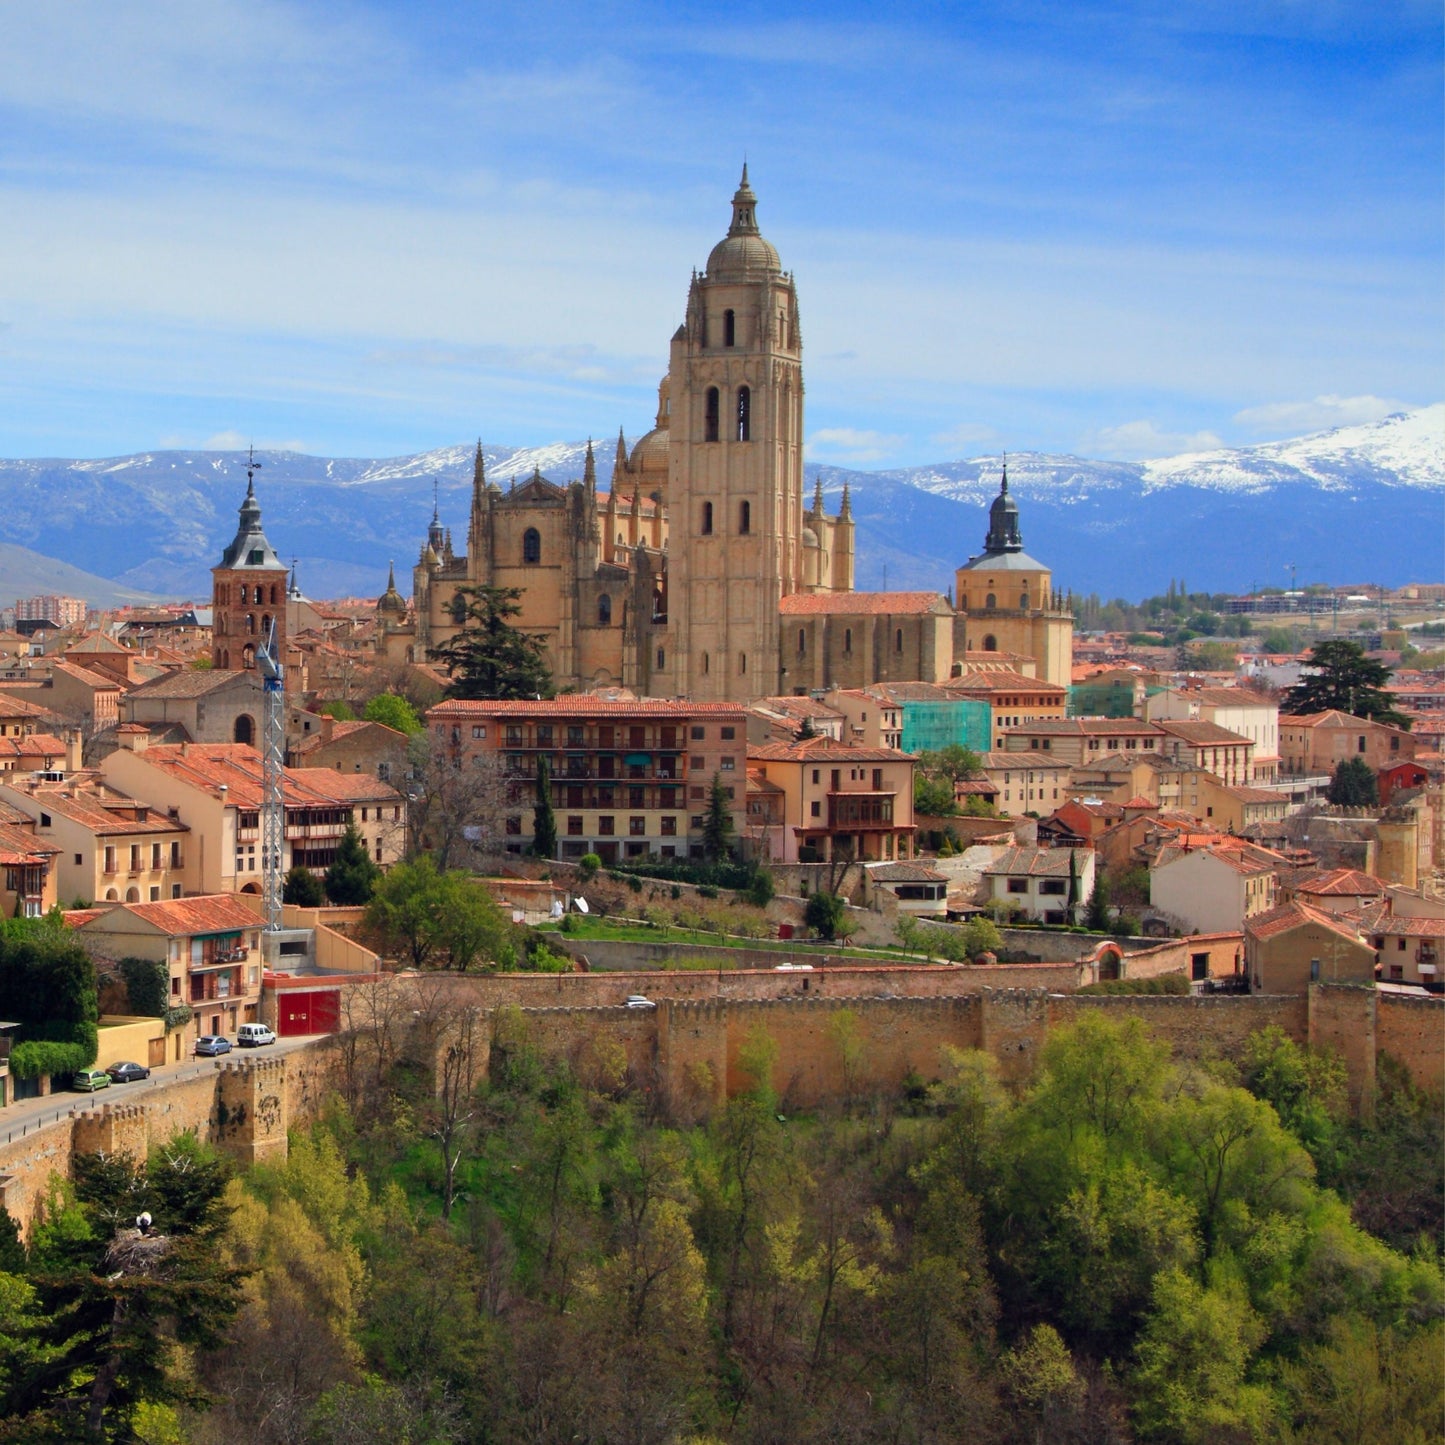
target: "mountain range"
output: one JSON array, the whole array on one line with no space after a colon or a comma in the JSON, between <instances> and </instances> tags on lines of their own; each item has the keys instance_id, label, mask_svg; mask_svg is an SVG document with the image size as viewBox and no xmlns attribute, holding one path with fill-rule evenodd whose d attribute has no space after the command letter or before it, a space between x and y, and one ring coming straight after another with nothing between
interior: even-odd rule
<instances>
[{"instance_id":1,"label":"mountain range","mask_svg":"<svg viewBox=\"0 0 1445 1445\"><path fill-rule=\"evenodd\" d=\"M1445 577L1445 403L1377 421L1281 442L1130 463L1019 452L1006 458L1027 552L1053 568L1057 585L1078 593L1138 599L1181 579L1199 590L1234 591L1289 582L1291 563L1299 581L1406 583ZM11 546L0 548L0 602L40 586L26 567L52 558L93 577L57 573L54 586L106 606L138 593L202 600L210 595L209 570L232 535L246 480L246 453L165 450L105 460L0 460L0 500ZM283 557L296 560L301 589L312 597L380 594L393 559L403 592L434 507L464 550L474 447L462 445L384 460L320 458L292 452L260 452L257 491L268 536ZM847 484L857 525L858 588L949 588L956 567L980 549L1005 458L993 455L929 466L871 472L808 464L808 489L820 480L832 512ZM558 483L581 476L585 443L557 443L528 449L483 448L488 474L504 487L536 470ZM598 449L599 482L610 479L610 448Z\"/></svg>"}]
</instances>

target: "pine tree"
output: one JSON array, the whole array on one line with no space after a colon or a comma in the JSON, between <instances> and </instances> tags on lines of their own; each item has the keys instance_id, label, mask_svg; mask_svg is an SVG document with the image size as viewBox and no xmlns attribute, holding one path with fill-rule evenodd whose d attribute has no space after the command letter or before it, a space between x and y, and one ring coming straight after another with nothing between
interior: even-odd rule
<instances>
[{"instance_id":1,"label":"pine tree","mask_svg":"<svg viewBox=\"0 0 1445 1445\"><path fill-rule=\"evenodd\" d=\"M1281 704L1281 712L1290 715L1303 715L1330 710L1337 710L1353 715L1409 730L1411 719L1397 710L1395 696L1385 689L1390 675L1387 667L1368 658L1360 645L1340 638L1314 644L1307 665L1311 672L1286 694Z\"/></svg>"},{"instance_id":2,"label":"pine tree","mask_svg":"<svg viewBox=\"0 0 1445 1445\"><path fill-rule=\"evenodd\" d=\"M729 855L731 851L731 842L734 829L730 800L719 773L715 773L712 783L703 828L704 851L708 860L715 862Z\"/></svg>"},{"instance_id":3,"label":"pine tree","mask_svg":"<svg viewBox=\"0 0 1445 1445\"><path fill-rule=\"evenodd\" d=\"M495 700L522 700L551 695L553 687L541 640L518 629L509 621L520 614L521 589L480 585L458 589L452 604L453 620L462 628L450 641L430 651L429 657L445 666L452 679L449 696L462 699Z\"/></svg>"},{"instance_id":4,"label":"pine tree","mask_svg":"<svg viewBox=\"0 0 1445 1445\"><path fill-rule=\"evenodd\" d=\"M349 823L333 862L325 876L326 893L332 904L339 906L362 906L369 900L382 871L372 860L367 853L364 841L354 823Z\"/></svg>"},{"instance_id":5,"label":"pine tree","mask_svg":"<svg viewBox=\"0 0 1445 1445\"><path fill-rule=\"evenodd\" d=\"M534 809L532 853L540 858L552 859L557 850L557 828L551 800L550 767L545 757L539 757L537 765L536 786L536 803Z\"/></svg>"},{"instance_id":6,"label":"pine tree","mask_svg":"<svg viewBox=\"0 0 1445 1445\"><path fill-rule=\"evenodd\" d=\"M296 865L289 870L283 883L283 902L290 905L308 908L321 907L325 902L326 897L321 880L305 865Z\"/></svg>"}]
</instances>

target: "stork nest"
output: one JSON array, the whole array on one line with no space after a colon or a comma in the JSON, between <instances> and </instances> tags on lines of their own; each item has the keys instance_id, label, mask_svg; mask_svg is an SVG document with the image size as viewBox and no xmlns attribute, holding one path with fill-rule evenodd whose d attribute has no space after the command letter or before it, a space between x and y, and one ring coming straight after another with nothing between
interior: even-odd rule
<instances>
[{"instance_id":1,"label":"stork nest","mask_svg":"<svg viewBox=\"0 0 1445 1445\"><path fill-rule=\"evenodd\" d=\"M103 1270L108 1275L135 1275L155 1273L173 1248L173 1242L170 1236L152 1231L143 1235L138 1228L126 1228L117 1231L108 1248L103 1261Z\"/></svg>"}]
</instances>

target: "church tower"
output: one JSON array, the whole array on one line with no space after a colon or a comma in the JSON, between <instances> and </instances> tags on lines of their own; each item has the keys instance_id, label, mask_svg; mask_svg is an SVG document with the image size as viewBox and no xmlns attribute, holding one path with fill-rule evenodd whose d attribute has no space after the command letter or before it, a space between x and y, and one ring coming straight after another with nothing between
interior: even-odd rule
<instances>
[{"instance_id":1,"label":"church tower","mask_svg":"<svg viewBox=\"0 0 1445 1445\"><path fill-rule=\"evenodd\" d=\"M239 511L238 532L213 570L212 663L218 670L255 670L255 653L274 624L278 654L286 640L288 571L261 529L261 510L254 491L254 464L248 468L248 490Z\"/></svg>"},{"instance_id":2,"label":"church tower","mask_svg":"<svg viewBox=\"0 0 1445 1445\"><path fill-rule=\"evenodd\" d=\"M744 167L727 236L712 249L704 274L693 274L685 320L672 339L668 380L669 536L666 626L655 630L651 689L701 700L745 700L780 690L779 600L804 588L803 401L799 315L794 278L782 270L777 250L759 233L755 198Z\"/></svg>"}]
</instances>

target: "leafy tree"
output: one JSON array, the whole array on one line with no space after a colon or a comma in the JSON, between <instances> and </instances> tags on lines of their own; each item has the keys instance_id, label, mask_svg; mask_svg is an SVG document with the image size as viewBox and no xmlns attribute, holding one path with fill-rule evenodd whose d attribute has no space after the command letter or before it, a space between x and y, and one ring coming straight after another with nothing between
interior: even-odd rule
<instances>
[{"instance_id":1,"label":"leafy tree","mask_svg":"<svg viewBox=\"0 0 1445 1445\"><path fill-rule=\"evenodd\" d=\"M298 864L289 869L283 884L283 902L300 907L315 908L324 905L326 895L322 881L307 866Z\"/></svg>"},{"instance_id":2,"label":"leafy tree","mask_svg":"<svg viewBox=\"0 0 1445 1445\"><path fill-rule=\"evenodd\" d=\"M766 866L757 865L745 891L746 900L756 908L765 908L772 900L775 894L775 883L771 872Z\"/></svg>"},{"instance_id":3,"label":"leafy tree","mask_svg":"<svg viewBox=\"0 0 1445 1445\"><path fill-rule=\"evenodd\" d=\"M1002 937L995 923L983 915L973 917L964 927L962 934L963 951L968 958L975 959L984 953L998 954L1003 944Z\"/></svg>"},{"instance_id":4,"label":"leafy tree","mask_svg":"<svg viewBox=\"0 0 1445 1445\"><path fill-rule=\"evenodd\" d=\"M365 706L362 716L366 721L378 723L410 736L423 732L424 724L411 703L405 698L390 692L384 692L370 699Z\"/></svg>"},{"instance_id":5,"label":"leafy tree","mask_svg":"<svg viewBox=\"0 0 1445 1445\"><path fill-rule=\"evenodd\" d=\"M431 857L424 855L413 861L397 865L380 881L367 907L365 925L385 951L406 959L415 969L441 967L463 971L479 960L501 961L512 949L510 924L485 889L467 874L459 871L440 873Z\"/></svg>"},{"instance_id":6,"label":"leafy tree","mask_svg":"<svg viewBox=\"0 0 1445 1445\"><path fill-rule=\"evenodd\" d=\"M837 937L839 925L845 914L846 906L842 897L819 889L809 896L804 913L804 923L821 938L831 941Z\"/></svg>"},{"instance_id":7,"label":"leafy tree","mask_svg":"<svg viewBox=\"0 0 1445 1445\"><path fill-rule=\"evenodd\" d=\"M1086 909L1084 921L1086 927L1096 932L1107 932L1111 926L1110 900L1108 883L1102 871L1097 871L1093 888Z\"/></svg>"},{"instance_id":8,"label":"leafy tree","mask_svg":"<svg viewBox=\"0 0 1445 1445\"><path fill-rule=\"evenodd\" d=\"M805 715L796 735L797 741L802 741L820 736L813 722L811 715Z\"/></svg>"},{"instance_id":9,"label":"leafy tree","mask_svg":"<svg viewBox=\"0 0 1445 1445\"><path fill-rule=\"evenodd\" d=\"M933 777L921 771L916 771L914 779L914 806L917 813L932 817L953 816L958 812L952 783L946 779Z\"/></svg>"},{"instance_id":10,"label":"leafy tree","mask_svg":"<svg viewBox=\"0 0 1445 1445\"><path fill-rule=\"evenodd\" d=\"M318 710L321 715L330 717L338 721L356 721L356 714L350 703L344 700L333 700L322 704Z\"/></svg>"},{"instance_id":11,"label":"leafy tree","mask_svg":"<svg viewBox=\"0 0 1445 1445\"><path fill-rule=\"evenodd\" d=\"M538 757L535 786L536 798L533 815L533 838L531 850L536 857L547 859L553 858L557 850L557 830L551 795L550 765L545 757Z\"/></svg>"},{"instance_id":12,"label":"leafy tree","mask_svg":"<svg viewBox=\"0 0 1445 1445\"><path fill-rule=\"evenodd\" d=\"M448 694L456 699L517 700L552 695L553 687L541 640L520 630L510 621L521 614L521 588L479 586L458 589L453 602L453 620L461 629L452 639L429 653L432 660L442 663L453 680Z\"/></svg>"},{"instance_id":13,"label":"leafy tree","mask_svg":"<svg viewBox=\"0 0 1445 1445\"><path fill-rule=\"evenodd\" d=\"M1333 805L1351 807L1370 807L1378 804L1378 785L1376 775L1363 758L1351 757L1338 763L1333 772L1327 792L1327 801Z\"/></svg>"},{"instance_id":14,"label":"leafy tree","mask_svg":"<svg viewBox=\"0 0 1445 1445\"><path fill-rule=\"evenodd\" d=\"M98 1046L98 1003L95 967L55 910L42 919L0 918L0 1017L22 1024L10 1061L11 1073L24 1078L73 1072L94 1062Z\"/></svg>"},{"instance_id":15,"label":"leafy tree","mask_svg":"<svg viewBox=\"0 0 1445 1445\"><path fill-rule=\"evenodd\" d=\"M1306 665L1311 672L1287 692L1281 703L1281 713L1300 715L1335 710L1409 730L1411 719L1397 709L1395 696L1386 690L1390 674L1387 667L1368 658L1360 645L1343 639L1332 639L1314 644Z\"/></svg>"},{"instance_id":16,"label":"leafy tree","mask_svg":"<svg viewBox=\"0 0 1445 1445\"><path fill-rule=\"evenodd\" d=\"M966 780L978 776L981 771L982 760L979 754L962 745L954 743L937 750L926 750L919 755L919 766L929 775L953 782Z\"/></svg>"},{"instance_id":17,"label":"leafy tree","mask_svg":"<svg viewBox=\"0 0 1445 1445\"><path fill-rule=\"evenodd\" d=\"M354 822L348 824L334 859L325 876L326 895L334 905L345 907L360 906L366 903L372 895L382 871L369 855L359 830Z\"/></svg>"},{"instance_id":18,"label":"leafy tree","mask_svg":"<svg viewBox=\"0 0 1445 1445\"><path fill-rule=\"evenodd\" d=\"M703 826L703 840L704 852L709 861L715 862L730 855L734 830L732 803L719 773L715 773L711 785Z\"/></svg>"},{"instance_id":19,"label":"leafy tree","mask_svg":"<svg viewBox=\"0 0 1445 1445\"><path fill-rule=\"evenodd\" d=\"M585 883L591 880L601 868L602 862L601 856L594 852L590 852L583 855L578 861L578 870L580 881Z\"/></svg>"}]
</instances>

